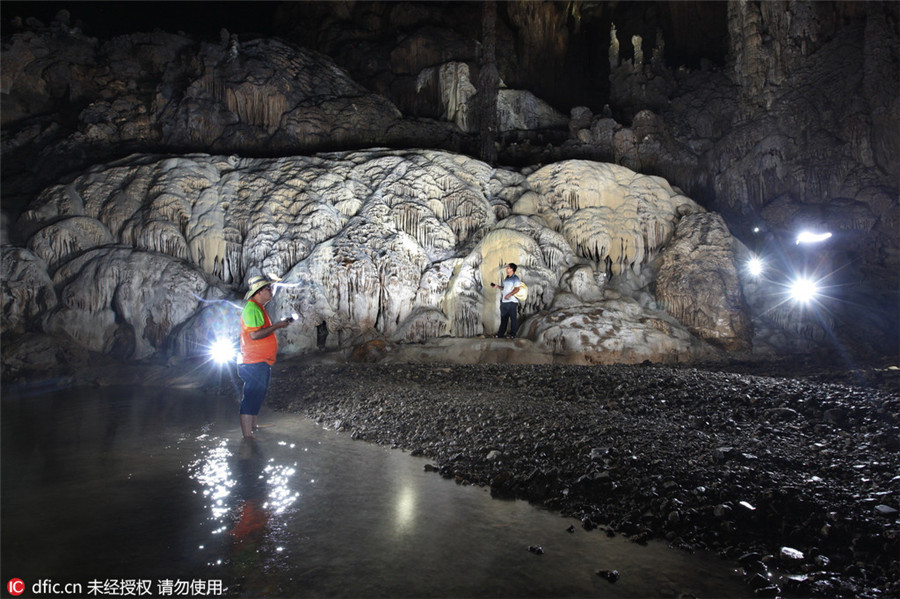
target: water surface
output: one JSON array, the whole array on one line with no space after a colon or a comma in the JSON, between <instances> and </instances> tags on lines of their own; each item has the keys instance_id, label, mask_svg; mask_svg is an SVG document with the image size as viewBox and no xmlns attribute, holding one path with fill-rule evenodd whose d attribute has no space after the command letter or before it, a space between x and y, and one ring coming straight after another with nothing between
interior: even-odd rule
<instances>
[{"instance_id":1,"label":"water surface","mask_svg":"<svg viewBox=\"0 0 900 599\"><path fill-rule=\"evenodd\" d=\"M182 596L363 597L735 597L752 596L730 564L709 554L690 554L655 542L644 546L581 529L578 522L519 501L495 501L484 488L461 486L423 468L429 461L323 429L301 416L263 411L260 422L268 424L254 444L240 440L236 398L211 397L197 391L97 388L25 396L14 389L3 392L2 408L2 575L4 584L13 577L23 579L29 597L35 581L80 584L84 596L90 586L107 591L92 595L157 595L169 588ZM617 570L620 578L614 584L596 575L599 570ZM540 545L543 555L527 550Z\"/></svg>"}]
</instances>

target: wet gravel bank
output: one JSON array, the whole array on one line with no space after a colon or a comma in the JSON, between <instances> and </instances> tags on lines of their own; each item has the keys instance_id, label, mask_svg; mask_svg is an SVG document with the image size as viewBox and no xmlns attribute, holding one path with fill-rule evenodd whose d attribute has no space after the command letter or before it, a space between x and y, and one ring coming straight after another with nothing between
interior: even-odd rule
<instances>
[{"instance_id":1,"label":"wet gravel bank","mask_svg":"<svg viewBox=\"0 0 900 599\"><path fill-rule=\"evenodd\" d=\"M439 474L463 484L488 485L495 498L521 497L580 519L584 528L625 535L639 542L656 536L679 547L718 550L744 568L747 582L761 596L900 597L900 516L900 378L897 371L872 368L849 372L790 364L734 364L725 372L720 367L495 365L304 364L287 362L277 365L267 403L274 409L296 411L358 439L385 444L428 457Z\"/></svg>"}]
</instances>

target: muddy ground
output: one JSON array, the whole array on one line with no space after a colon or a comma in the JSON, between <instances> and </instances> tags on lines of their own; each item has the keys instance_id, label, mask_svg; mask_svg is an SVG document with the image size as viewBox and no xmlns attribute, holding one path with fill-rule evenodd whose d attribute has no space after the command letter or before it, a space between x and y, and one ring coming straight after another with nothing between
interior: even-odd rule
<instances>
[{"instance_id":1,"label":"muddy ground","mask_svg":"<svg viewBox=\"0 0 900 599\"><path fill-rule=\"evenodd\" d=\"M744 569L746 581L760 596L899 597L900 589L900 371L886 363L853 370L833 365L813 365L790 361L685 367L651 365L615 366L362 364L316 364L288 361L277 364L267 402L273 409L297 412L358 439L383 444L428 457L436 474L467 484L488 486L495 498L523 498L581 520L583 527L601 534L626 535L638 543L657 536L685 550L705 548L718 551Z\"/></svg>"}]
</instances>

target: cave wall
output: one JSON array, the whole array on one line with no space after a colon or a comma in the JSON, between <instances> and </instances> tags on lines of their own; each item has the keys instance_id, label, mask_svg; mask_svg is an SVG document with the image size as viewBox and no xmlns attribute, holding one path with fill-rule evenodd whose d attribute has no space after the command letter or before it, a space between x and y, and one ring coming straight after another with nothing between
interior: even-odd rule
<instances>
[{"instance_id":1,"label":"cave wall","mask_svg":"<svg viewBox=\"0 0 900 599\"><path fill-rule=\"evenodd\" d=\"M702 209L661 178L644 176L618 165L574 160L523 171L497 169L464 155L428 150L369 150L303 157L253 159L199 154L187 156L136 155L92 169L69 183L47 187L16 223L28 240L27 249L4 247L4 263L14 275L4 282L3 334L37 332L70 338L90 350L129 359L199 354L219 336L235 336L240 306L232 294L261 272L280 278L271 309L276 318L296 311L299 323L279 333L282 351L293 354L314 348L316 326L327 324L332 348L346 348L375 339L412 343L443 336L467 338L490 335L498 328L499 295L488 283L500 281L506 263L515 262L530 291L520 310L528 337L547 352L593 354L595 362L697 359L715 354L703 341L728 349L749 349L752 330L729 325L745 318L733 240L720 218L710 235ZM687 285L660 285L654 297L647 289L658 271L660 282L686 276ZM702 271L725 286L700 284ZM683 293L703 293L686 309Z\"/></svg>"},{"instance_id":2,"label":"cave wall","mask_svg":"<svg viewBox=\"0 0 900 599\"><path fill-rule=\"evenodd\" d=\"M707 209L719 213L747 251L797 256L784 272L812 259L794 247L792 236L801 226L828 228L834 241L818 250L816 261L834 289L856 289L828 310L829 319L853 338L890 337L898 322L898 155L898 7L897 3L792 2L498 3L495 46L501 83L496 147L498 165L546 165L577 159L612 163L666 180ZM11 18L4 22L2 62L2 189L5 244L49 243L56 230L24 232L13 226L21 212L49 185L136 152L211 153L222 156L286 156L377 145L442 149L476 157L485 145L478 127L477 96L482 57L481 6L453 3L310 3L279 4L270 30L217 29L206 23L204 33L131 33L108 38L87 36L88 25L65 12L43 22ZM822 330L794 317L772 318L788 338L822 339ZM103 238L104 232L88 224L66 243ZM765 299L750 292L749 311L770 314ZM206 271L232 286L240 281L220 266ZM134 240L165 231L132 232Z\"/></svg>"}]
</instances>

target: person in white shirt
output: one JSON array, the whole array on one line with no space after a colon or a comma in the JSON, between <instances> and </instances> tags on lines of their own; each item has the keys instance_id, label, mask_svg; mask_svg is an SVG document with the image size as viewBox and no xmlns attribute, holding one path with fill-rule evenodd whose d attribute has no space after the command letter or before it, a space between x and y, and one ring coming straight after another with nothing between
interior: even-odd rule
<instances>
[{"instance_id":1,"label":"person in white shirt","mask_svg":"<svg viewBox=\"0 0 900 599\"><path fill-rule=\"evenodd\" d=\"M517 265L514 263L509 263L506 268L507 276L503 282L501 294L500 311L501 320L499 330L496 337L500 338L504 337L515 338L518 328L517 315L519 301L514 295L520 291L520 280L516 275ZM495 283L491 282L491 287L498 287ZM509 326L509 335L506 334L508 324Z\"/></svg>"}]
</instances>

